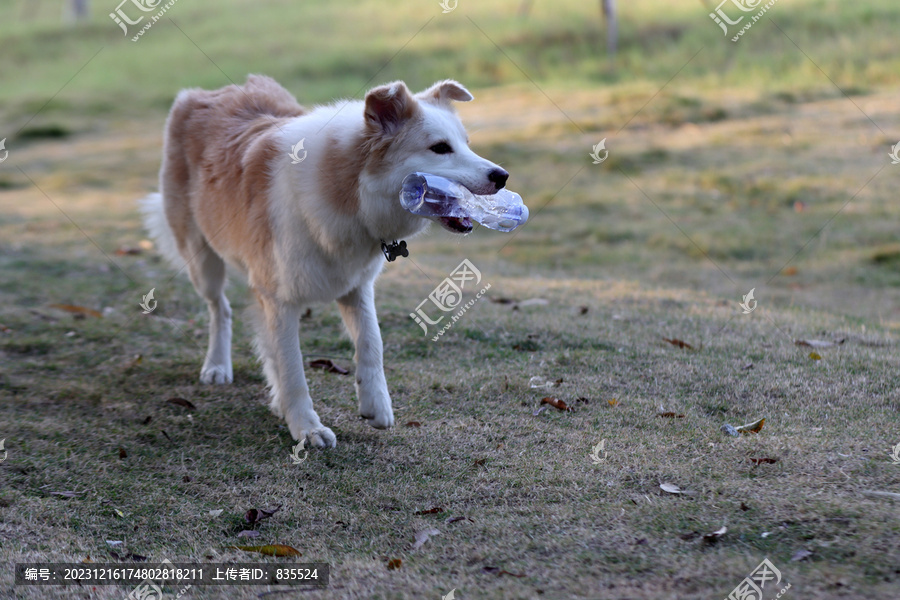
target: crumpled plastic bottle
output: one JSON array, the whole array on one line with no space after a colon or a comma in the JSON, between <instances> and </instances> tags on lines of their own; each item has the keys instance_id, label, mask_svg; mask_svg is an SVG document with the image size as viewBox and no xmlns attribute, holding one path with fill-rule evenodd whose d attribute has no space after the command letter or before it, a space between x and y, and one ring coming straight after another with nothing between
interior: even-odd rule
<instances>
[{"instance_id":1,"label":"crumpled plastic bottle","mask_svg":"<svg viewBox=\"0 0 900 600\"><path fill-rule=\"evenodd\" d=\"M416 172L409 175L403 180L400 193L400 202L404 209L416 215L431 218L470 218L491 229L503 232L510 232L527 221L530 213L519 195L504 188L491 195L476 195L459 183L441 176L420 172Z\"/></svg>"}]
</instances>

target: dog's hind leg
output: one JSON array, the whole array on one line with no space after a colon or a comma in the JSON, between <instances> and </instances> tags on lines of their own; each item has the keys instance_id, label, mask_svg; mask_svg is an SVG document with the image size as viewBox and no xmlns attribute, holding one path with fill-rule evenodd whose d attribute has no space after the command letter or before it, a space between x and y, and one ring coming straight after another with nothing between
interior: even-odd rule
<instances>
[{"instance_id":1,"label":"dog's hind leg","mask_svg":"<svg viewBox=\"0 0 900 600\"><path fill-rule=\"evenodd\" d=\"M232 310L224 292L226 277L226 270L224 261L207 243L205 238L197 231L193 231L186 239L182 249L182 254L186 260L191 281L199 294L206 300L209 311L209 340L208 349L200 375L201 382L208 384L224 384L233 382L233 372L231 356Z\"/></svg>"},{"instance_id":2,"label":"dog's hind leg","mask_svg":"<svg viewBox=\"0 0 900 600\"><path fill-rule=\"evenodd\" d=\"M279 301L261 292L255 292L261 308L257 343L263 363L264 371L271 388L271 409L276 414L284 417L293 438L298 441L305 439L313 446L323 448L336 446L336 435L328 428L323 426L313 406L304 372L303 359L299 343L299 307Z\"/></svg>"},{"instance_id":3,"label":"dog's hind leg","mask_svg":"<svg viewBox=\"0 0 900 600\"><path fill-rule=\"evenodd\" d=\"M357 364L356 386L360 413L372 427L381 429L393 426L394 420L391 401L386 382L383 365L383 345L375 310L374 295L374 281L369 281L342 297L336 300L345 325L355 345L356 351L354 359Z\"/></svg>"}]
</instances>

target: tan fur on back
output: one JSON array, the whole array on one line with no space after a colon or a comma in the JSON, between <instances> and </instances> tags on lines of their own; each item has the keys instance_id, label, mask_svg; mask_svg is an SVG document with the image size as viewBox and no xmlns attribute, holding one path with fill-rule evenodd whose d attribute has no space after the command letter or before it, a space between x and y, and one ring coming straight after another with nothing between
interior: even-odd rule
<instances>
[{"instance_id":1,"label":"tan fur on back","mask_svg":"<svg viewBox=\"0 0 900 600\"><path fill-rule=\"evenodd\" d=\"M307 113L291 94L270 78L251 75L244 86L232 85L215 91L187 90L178 96L167 124L167 140L177 141L166 145L161 183L166 201L166 214L178 240L182 241L194 233L189 230L194 222L210 246L221 256L243 266L251 277L251 285L274 293L273 246L268 207L268 192L272 175L268 170L279 150L275 140L278 128L292 118Z\"/></svg>"}]
</instances>

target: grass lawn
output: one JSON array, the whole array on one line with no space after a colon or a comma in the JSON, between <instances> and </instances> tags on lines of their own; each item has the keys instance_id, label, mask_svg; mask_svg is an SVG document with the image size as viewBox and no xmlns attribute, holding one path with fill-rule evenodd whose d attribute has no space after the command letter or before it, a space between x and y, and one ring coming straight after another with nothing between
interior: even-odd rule
<instances>
[{"instance_id":1,"label":"grass lawn","mask_svg":"<svg viewBox=\"0 0 900 600\"><path fill-rule=\"evenodd\" d=\"M610 62L596 3L536 1L524 17L519 0L470 3L443 15L437 2L272 2L180 0L137 44L128 41L96 0L90 23L63 26L57 3L1 3L0 132L10 156L0 164L0 434L7 456L0 464L0 564L0 598L120 598L130 587L14 587L13 562L110 562L130 552L157 562L328 562L332 581L327 591L291 591L290 586L192 587L183 598L369 599L476 598L724 599L766 557L781 571L782 582L765 586L765 600L790 583L782 598L897 598L900 581L900 469L888 455L900 441L900 208L889 150L900 138L900 59L895 52L900 6L892 1L782 0L734 45L708 17L714 3L637 0L620 6L620 52ZM206 309L184 276L177 276L144 241L134 200L155 189L165 111L180 86L219 87L250 72L274 75L306 104L359 95L371 85L401 77L417 89L451 76L472 87L477 101L459 107L476 152L504 165L531 210L532 221L512 235L479 229L464 239L436 230L409 242L412 256L387 265L377 287L386 369L398 425L387 433L371 429L355 415L352 353L335 306L314 306L300 324L306 362L327 357L352 375L306 369L317 411L338 436L338 447L292 464L290 433L266 408L266 392L243 313L252 297L238 278L228 289L235 310L234 386L208 387L197 382L206 342ZM464 257L477 266L492 289L436 343L407 316ZM279 543L299 549L300 559L263 558L230 547ZM761 432L730 438L719 428L764 419ZM587 154L604 137L610 158L596 166ZM137 303L153 287L159 309L145 316ZM245 511L275 507L274 516L250 526ZM748 315L737 304L752 287L759 306ZM541 409L545 396L564 400L573 410ZM826 349L798 346L796 339L833 342ZM417 532L440 530L414 550ZM73 313L53 305L73 305L97 312Z\"/></svg>"}]
</instances>

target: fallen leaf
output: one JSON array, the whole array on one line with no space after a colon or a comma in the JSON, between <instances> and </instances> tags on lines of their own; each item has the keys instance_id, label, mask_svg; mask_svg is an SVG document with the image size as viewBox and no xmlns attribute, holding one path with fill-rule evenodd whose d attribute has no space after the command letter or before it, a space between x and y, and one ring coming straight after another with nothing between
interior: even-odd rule
<instances>
[{"instance_id":1,"label":"fallen leaf","mask_svg":"<svg viewBox=\"0 0 900 600\"><path fill-rule=\"evenodd\" d=\"M740 505L740 509L743 511L747 511L750 510L750 507L748 506L742 501Z\"/></svg>"},{"instance_id":2,"label":"fallen leaf","mask_svg":"<svg viewBox=\"0 0 900 600\"><path fill-rule=\"evenodd\" d=\"M257 531L253 530L243 530L237 534L237 537L242 537L255 538L259 536L261 534Z\"/></svg>"},{"instance_id":3,"label":"fallen leaf","mask_svg":"<svg viewBox=\"0 0 900 600\"><path fill-rule=\"evenodd\" d=\"M801 561L813 555L813 553L809 551L804 549L800 549L793 554L791 558L791 562L796 562Z\"/></svg>"},{"instance_id":4,"label":"fallen leaf","mask_svg":"<svg viewBox=\"0 0 900 600\"><path fill-rule=\"evenodd\" d=\"M584 305L583 305L578 308L579 315L585 315L589 311L589 307Z\"/></svg>"},{"instance_id":5,"label":"fallen leaf","mask_svg":"<svg viewBox=\"0 0 900 600\"><path fill-rule=\"evenodd\" d=\"M126 451L123 447L119 447L118 451L119 459L124 459L128 456Z\"/></svg>"},{"instance_id":6,"label":"fallen leaf","mask_svg":"<svg viewBox=\"0 0 900 600\"><path fill-rule=\"evenodd\" d=\"M191 402L185 399L178 397L172 397L174 398L169 398L166 402L184 407L190 410L195 410L196 406Z\"/></svg>"},{"instance_id":7,"label":"fallen leaf","mask_svg":"<svg viewBox=\"0 0 900 600\"><path fill-rule=\"evenodd\" d=\"M115 254L119 256L132 255L138 255L142 254L143 250L138 247L121 246L115 250Z\"/></svg>"},{"instance_id":8,"label":"fallen leaf","mask_svg":"<svg viewBox=\"0 0 900 600\"><path fill-rule=\"evenodd\" d=\"M152 414L151 416L147 416L142 422L142 425L146 425L150 423L152 419Z\"/></svg>"},{"instance_id":9,"label":"fallen leaf","mask_svg":"<svg viewBox=\"0 0 900 600\"><path fill-rule=\"evenodd\" d=\"M62 304L51 304L50 307L54 308L78 315L85 316L92 316L98 318L102 318L102 313L92 309L76 305Z\"/></svg>"},{"instance_id":10,"label":"fallen leaf","mask_svg":"<svg viewBox=\"0 0 900 600\"><path fill-rule=\"evenodd\" d=\"M554 407L561 411L570 411L572 410L565 402L554 397L546 397L541 400L541 404L547 404Z\"/></svg>"},{"instance_id":11,"label":"fallen leaf","mask_svg":"<svg viewBox=\"0 0 900 600\"><path fill-rule=\"evenodd\" d=\"M115 514L121 518L125 518L125 514L120 510L115 508L113 509L115 513Z\"/></svg>"},{"instance_id":12,"label":"fallen leaf","mask_svg":"<svg viewBox=\"0 0 900 600\"><path fill-rule=\"evenodd\" d=\"M410 421L405 424L406 427L421 427L421 422L417 421Z\"/></svg>"},{"instance_id":13,"label":"fallen leaf","mask_svg":"<svg viewBox=\"0 0 900 600\"><path fill-rule=\"evenodd\" d=\"M682 492L679 486L669 483L664 483L659 486L663 491L673 494L681 494Z\"/></svg>"},{"instance_id":14,"label":"fallen leaf","mask_svg":"<svg viewBox=\"0 0 900 600\"><path fill-rule=\"evenodd\" d=\"M545 299L541 298L530 298L516 303L518 307L536 306L543 305L548 305L549 301Z\"/></svg>"},{"instance_id":15,"label":"fallen leaf","mask_svg":"<svg viewBox=\"0 0 900 600\"><path fill-rule=\"evenodd\" d=\"M308 367L315 369L320 369L325 371L342 375L348 375L349 371L337 365L330 359L318 359L310 362Z\"/></svg>"},{"instance_id":16,"label":"fallen leaf","mask_svg":"<svg viewBox=\"0 0 900 600\"><path fill-rule=\"evenodd\" d=\"M533 389L552 388L559 384L562 380L555 381L547 380L540 376L532 376L529 381L529 387Z\"/></svg>"},{"instance_id":17,"label":"fallen leaf","mask_svg":"<svg viewBox=\"0 0 900 600\"><path fill-rule=\"evenodd\" d=\"M392 559L388 561L387 566L388 570L396 570L401 568L402 564L402 559L396 558L398 559Z\"/></svg>"},{"instance_id":18,"label":"fallen leaf","mask_svg":"<svg viewBox=\"0 0 900 600\"><path fill-rule=\"evenodd\" d=\"M764 539L768 537L774 533L772 532L763 532L760 536Z\"/></svg>"},{"instance_id":19,"label":"fallen leaf","mask_svg":"<svg viewBox=\"0 0 900 600\"><path fill-rule=\"evenodd\" d=\"M118 546L124 544L124 541L120 541L106 540L106 543L112 547Z\"/></svg>"},{"instance_id":20,"label":"fallen leaf","mask_svg":"<svg viewBox=\"0 0 900 600\"><path fill-rule=\"evenodd\" d=\"M280 505L270 510L251 508L245 513L244 517L247 522L252 525L269 518L275 514L281 507Z\"/></svg>"},{"instance_id":21,"label":"fallen leaf","mask_svg":"<svg viewBox=\"0 0 900 600\"><path fill-rule=\"evenodd\" d=\"M186 475L184 476L183 477L183 482L186 483L191 482L192 480L192 478L190 476Z\"/></svg>"},{"instance_id":22,"label":"fallen leaf","mask_svg":"<svg viewBox=\"0 0 900 600\"><path fill-rule=\"evenodd\" d=\"M445 524L451 524L459 521L466 520L467 520L474 523L475 522L471 519L467 517L463 516L458 516L454 517L450 517L446 519L445 520Z\"/></svg>"},{"instance_id":23,"label":"fallen leaf","mask_svg":"<svg viewBox=\"0 0 900 600\"><path fill-rule=\"evenodd\" d=\"M765 423L766 419L762 418L754 422L735 427L735 430L741 433L759 433L763 427Z\"/></svg>"},{"instance_id":24,"label":"fallen leaf","mask_svg":"<svg viewBox=\"0 0 900 600\"><path fill-rule=\"evenodd\" d=\"M434 507L429 509L415 512L414 515L420 515L435 514L445 512L444 508L438 507Z\"/></svg>"},{"instance_id":25,"label":"fallen leaf","mask_svg":"<svg viewBox=\"0 0 900 600\"><path fill-rule=\"evenodd\" d=\"M533 412L533 416L538 416L549 407L545 406L541 406Z\"/></svg>"},{"instance_id":26,"label":"fallen leaf","mask_svg":"<svg viewBox=\"0 0 900 600\"><path fill-rule=\"evenodd\" d=\"M816 352L812 352L808 355L810 359L815 360L817 361L822 359L822 356Z\"/></svg>"},{"instance_id":27,"label":"fallen leaf","mask_svg":"<svg viewBox=\"0 0 900 600\"><path fill-rule=\"evenodd\" d=\"M727 531L727 527L723 526L722 528L714 532L703 535L703 542L707 544L711 544L717 542Z\"/></svg>"},{"instance_id":28,"label":"fallen leaf","mask_svg":"<svg viewBox=\"0 0 900 600\"><path fill-rule=\"evenodd\" d=\"M669 418L685 418L685 414L680 414L673 412L664 412L660 413L656 413L658 417Z\"/></svg>"},{"instance_id":29,"label":"fallen leaf","mask_svg":"<svg viewBox=\"0 0 900 600\"><path fill-rule=\"evenodd\" d=\"M750 370L754 368L754 364L752 362L745 365L740 369L742 370Z\"/></svg>"},{"instance_id":30,"label":"fallen leaf","mask_svg":"<svg viewBox=\"0 0 900 600\"><path fill-rule=\"evenodd\" d=\"M295 556L302 556L302 553L294 548L283 544L270 544L272 545L254 546L241 546L233 545L228 547L248 552L254 552L266 555L278 557Z\"/></svg>"},{"instance_id":31,"label":"fallen leaf","mask_svg":"<svg viewBox=\"0 0 900 600\"><path fill-rule=\"evenodd\" d=\"M141 364L143 358L142 354L135 354L129 361L125 362L122 366L123 370L126 372L132 369Z\"/></svg>"},{"instance_id":32,"label":"fallen leaf","mask_svg":"<svg viewBox=\"0 0 900 600\"><path fill-rule=\"evenodd\" d=\"M846 337L835 342L823 340L814 340L798 339L794 341L795 345L816 348L818 349L831 347L842 344L846 341Z\"/></svg>"},{"instance_id":33,"label":"fallen leaf","mask_svg":"<svg viewBox=\"0 0 900 600\"><path fill-rule=\"evenodd\" d=\"M415 534L415 541L412 547L412 550L416 550L426 543L432 536L437 535L441 533L439 530L431 528L432 529L421 530Z\"/></svg>"},{"instance_id":34,"label":"fallen leaf","mask_svg":"<svg viewBox=\"0 0 900 600\"><path fill-rule=\"evenodd\" d=\"M513 304L517 301L515 299L506 297L496 297L492 296L488 298L490 302L500 304Z\"/></svg>"},{"instance_id":35,"label":"fallen leaf","mask_svg":"<svg viewBox=\"0 0 900 600\"><path fill-rule=\"evenodd\" d=\"M223 513L224 509L214 509L216 510L211 510L208 512L209 516L213 517L217 517L221 515Z\"/></svg>"},{"instance_id":36,"label":"fallen leaf","mask_svg":"<svg viewBox=\"0 0 900 600\"><path fill-rule=\"evenodd\" d=\"M50 492L51 495L56 495L67 498L74 498L80 492L70 491L64 491L60 492Z\"/></svg>"},{"instance_id":37,"label":"fallen leaf","mask_svg":"<svg viewBox=\"0 0 900 600\"><path fill-rule=\"evenodd\" d=\"M779 460L776 458L750 458L749 460L756 465L765 464L775 464Z\"/></svg>"},{"instance_id":38,"label":"fallen leaf","mask_svg":"<svg viewBox=\"0 0 900 600\"><path fill-rule=\"evenodd\" d=\"M797 267L792 266L788 267L787 267L782 270L782 274L786 276L792 276L797 275L798 271Z\"/></svg>"},{"instance_id":39,"label":"fallen leaf","mask_svg":"<svg viewBox=\"0 0 900 600\"><path fill-rule=\"evenodd\" d=\"M614 399L607 400L609 406L614 407L618 405L619 403L617 399L613 398Z\"/></svg>"},{"instance_id":40,"label":"fallen leaf","mask_svg":"<svg viewBox=\"0 0 900 600\"><path fill-rule=\"evenodd\" d=\"M671 339L663 337L662 339L667 342L682 349L694 349L693 346L677 338L673 338Z\"/></svg>"},{"instance_id":41,"label":"fallen leaf","mask_svg":"<svg viewBox=\"0 0 900 600\"><path fill-rule=\"evenodd\" d=\"M486 566L482 568L483 572L500 576L506 575L515 577L520 578L525 577L525 574L521 574L513 573L503 569L496 567Z\"/></svg>"},{"instance_id":42,"label":"fallen leaf","mask_svg":"<svg viewBox=\"0 0 900 600\"><path fill-rule=\"evenodd\" d=\"M147 560L147 557L129 552L124 554L125 555L120 555L116 552L112 550L108 550L109 554L117 560L121 562L125 562L129 561L134 562L143 562ZM91 562L89 561L82 561L85 562Z\"/></svg>"}]
</instances>

